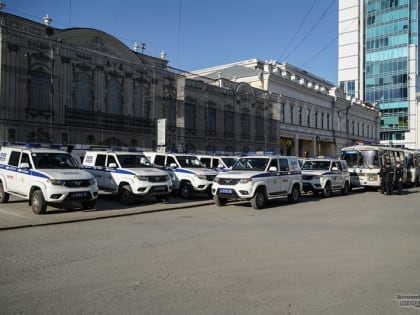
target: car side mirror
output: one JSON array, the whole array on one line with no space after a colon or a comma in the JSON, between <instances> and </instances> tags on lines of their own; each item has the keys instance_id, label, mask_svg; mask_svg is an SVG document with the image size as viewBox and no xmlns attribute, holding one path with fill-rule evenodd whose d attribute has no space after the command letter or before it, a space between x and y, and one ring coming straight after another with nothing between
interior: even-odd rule
<instances>
[{"instance_id":1,"label":"car side mirror","mask_svg":"<svg viewBox=\"0 0 420 315\"><path fill-rule=\"evenodd\" d=\"M176 163L172 163L168 166L170 166L170 168L177 168L177 167Z\"/></svg>"},{"instance_id":2,"label":"car side mirror","mask_svg":"<svg viewBox=\"0 0 420 315\"><path fill-rule=\"evenodd\" d=\"M110 163L108 167L111 168L117 168L117 167L116 163Z\"/></svg>"},{"instance_id":3,"label":"car side mirror","mask_svg":"<svg viewBox=\"0 0 420 315\"><path fill-rule=\"evenodd\" d=\"M277 167L273 166L270 166L269 169L270 172L277 172Z\"/></svg>"},{"instance_id":4,"label":"car side mirror","mask_svg":"<svg viewBox=\"0 0 420 315\"><path fill-rule=\"evenodd\" d=\"M338 171L338 168L336 167L332 167L332 171Z\"/></svg>"}]
</instances>

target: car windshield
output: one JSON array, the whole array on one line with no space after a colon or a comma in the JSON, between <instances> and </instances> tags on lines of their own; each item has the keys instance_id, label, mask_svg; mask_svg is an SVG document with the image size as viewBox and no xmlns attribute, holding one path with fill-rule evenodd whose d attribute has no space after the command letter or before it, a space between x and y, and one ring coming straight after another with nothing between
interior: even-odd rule
<instances>
[{"instance_id":1,"label":"car windshield","mask_svg":"<svg viewBox=\"0 0 420 315\"><path fill-rule=\"evenodd\" d=\"M269 158L251 158L245 157L237 160L235 164L233 165L232 170L240 170L259 171L264 171L266 168L269 161Z\"/></svg>"},{"instance_id":2,"label":"car windshield","mask_svg":"<svg viewBox=\"0 0 420 315\"><path fill-rule=\"evenodd\" d=\"M195 156L177 156L177 159L181 167L186 168L202 168L206 166Z\"/></svg>"},{"instance_id":3,"label":"car windshield","mask_svg":"<svg viewBox=\"0 0 420 315\"><path fill-rule=\"evenodd\" d=\"M75 169L79 168L79 164L70 154L66 153L60 153L43 152L39 153L32 153L32 158L36 169Z\"/></svg>"},{"instance_id":4,"label":"car windshield","mask_svg":"<svg viewBox=\"0 0 420 315\"><path fill-rule=\"evenodd\" d=\"M228 167L232 167L237 160L237 158L236 158L225 157L223 158L222 159L226 165Z\"/></svg>"},{"instance_id":5,"label":"car windshield","mask_svg":"<svg viewBox=\"0 0 420 315\"><path fill-rule=\"evenodd\" d=\"M303 170L329 170L331 162L329 161L305 161L301 168Z\"/></svg>"},{"instance_id":6,"label":"car windshield","mask_svg":"<svg viewBox=\"0 0 420 315\"><path fill-rule=\"evenodd\" d=\"M150 162L147 158L146 156L139 154L128 154L124 155L119 153L118 158L122 168L143 168L152 167L151 163Z\"/></svg>"}]
</instances>

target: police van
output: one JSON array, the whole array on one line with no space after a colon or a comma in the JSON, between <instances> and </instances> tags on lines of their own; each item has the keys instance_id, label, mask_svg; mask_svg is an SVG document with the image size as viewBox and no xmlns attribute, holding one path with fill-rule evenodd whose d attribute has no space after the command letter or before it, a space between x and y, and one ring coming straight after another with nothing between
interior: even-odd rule
<instances>
[{"instance_id":1,"label":"police van","mask_svg":"<svg viewBox=\"0 0 420 315\"><path fill-rule=\"evenodd\" d=\"M225 173L219 173L216 177L212 188L213 200L217 206L223 206L232 201L250 201L253 208L258 209L264 208L269 200L283 197L287 197L289 202L294 203L298 201L300 197L302 189L302 179L300 166L297 157L260 154L262 155L250 155L239 158L230 171Z\"/></svg>"},{"instance_id":2,"label":"police van","mask_svg":"<svg viewBox=\"0 0 420 315\"><path fill-rule=\"evenodd\" d=\"M123 150L120 148L110 148L106 150L98 150L86 151L82 163L82 168L92 174L97 181L100 190L110 192L117 195L123 204L131 204L137 199L148 196L153 196L159 201L168 201L172 191L172 184L170 178L169 173L161 169L154 168L146 156L141 152L134 150Z\"/></svg>"},{"instance_id":3,"label":"police van","mask_svg":"<svg viewBox=\"0 0 420 315\"><path fill-rule=\"evenodd\" d=\"M11 195L28 200L33 212L37 214L41 214L45 213L48 205L53 205L58 207L66 201L79 201L84 209L90 209L95 207L98 194L98 189L96 181L92 175L85 171L79 168L79 163L67 152L54 148L44 148L37 144L29 144L24 146L9 146L0 148L0 203L8 203L10 194Z\"/></svg>"},{"instance_id":4,"label":"police van","mask_svg":"<svg viewBox=\"0 0 420 315\"><path fill-rule=\"evenodd\" d=\"M154 165L163 167L174 175L175 179L173 188L180 193L181 197L187 199L192 197L194 193L198 193L202 192L207 193L210 198L212 196L211 191L213 180L217 174L217 171L205 167L200 161L196 155L185 153L153 152L145 152L144 153Z\"/></svg>"}]
</instances>

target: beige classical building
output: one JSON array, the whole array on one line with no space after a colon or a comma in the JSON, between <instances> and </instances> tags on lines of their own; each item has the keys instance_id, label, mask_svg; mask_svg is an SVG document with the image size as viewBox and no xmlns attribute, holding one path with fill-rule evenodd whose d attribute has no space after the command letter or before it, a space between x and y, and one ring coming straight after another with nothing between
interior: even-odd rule
<instances>
[{"instance_id":1,"label":"beige classical building","mask_svg":"<svg viewBox=\"0 0 420 315\"><path fill-rule=\"evenodd\" d=\"M325 155L338 155L342 147L359 142L368 143L378 143L379 137L379 118L378 109L374 106L345 98L343 93L333 84L302 69L286 63L279 63L275 61L263 61L255 59L195 71L190 77L207 77L213 79L222 79L249 84L252 88L265 91L266 97L270 99L270 108L275 108L279 114L275 118L279 120L277 135L280 153L302 156Z\"/></svg>"},{"instance_id":2,"label":"beige classical building","mask_svg":"<svg viewBox=\"0 0 420 315\"><path fill-rule=\"evenodd\" d=\"M200 71L193 74L171 68L163 55L159 59L138 51L137 46L131 49L114 37L98 30L80 28L62 29L54 28L48 19L43 24L0 11L0 144L20 142L56 143L89 146L119 145L153 149L159 147L205 151L246 152L268 150L297 155L336 154L342 146L358 141L378 142L378 111L373 107L344 99L334 85L293 66L274 62L262 62L257 59Z\"/></svg>"}]
</instances>

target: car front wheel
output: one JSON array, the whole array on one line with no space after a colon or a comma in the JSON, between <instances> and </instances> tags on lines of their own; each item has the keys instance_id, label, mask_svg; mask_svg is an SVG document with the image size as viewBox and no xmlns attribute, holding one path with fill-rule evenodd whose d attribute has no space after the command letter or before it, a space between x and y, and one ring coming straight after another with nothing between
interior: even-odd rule
<instances>
[{"instance_id":1,"label":"car front wheel","mask_svg":"<svg viewBox=\"0 0 420 315\"><path fill-rule=\"evenodd\" d=\"M41 190L37 190L33 192L31 198L31 205L32 209L35 214L43 214L46 212L47 204L45 200Z\"/></svg>"},{"instance_id":2,"label":"car front wheel","mask_svg":"<svg viewBox=\"0 0 420 315\"><path fill-rule=\"evenodd\" d=\"M213 200L216 205L216 206L220 207L221 206L225 206L227 202L227 199L226 198L222 198L216 195L214 195L213 198Z\"/></svg>"},{"instance_id":3,"label":"car front wheel","mask_svg":"<svg viewBox=\"0 0 420 315\"><path fill-rule=\"evenodd\" d=\"M119 201L125 205L129 205L133 203L134 203L134 199L135 199L130 186L129 185L125 185L121 187L119 191Z\"/></svg>"},{"instance_id":4,"label":"car front wheel","mask_svg":"<svg viewBox=\"0 0 420 315\"><path fill-rule=\"evenodd\" d=\"M254 209L261 209L265 207L267 200L265 193L263 189L258 189L260 190L257 190L254 196L251 200L251 204Z\"/></svg>"}]
</instances>

